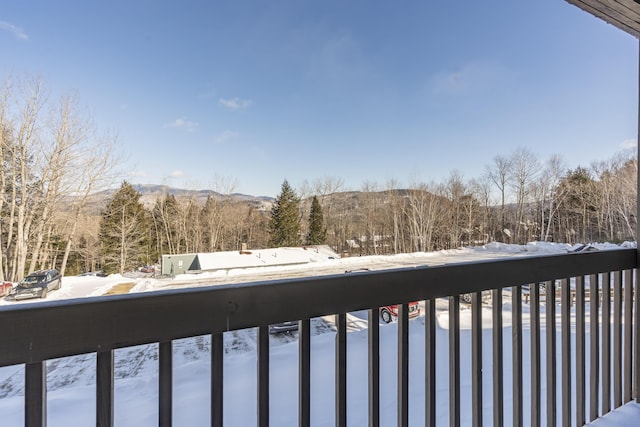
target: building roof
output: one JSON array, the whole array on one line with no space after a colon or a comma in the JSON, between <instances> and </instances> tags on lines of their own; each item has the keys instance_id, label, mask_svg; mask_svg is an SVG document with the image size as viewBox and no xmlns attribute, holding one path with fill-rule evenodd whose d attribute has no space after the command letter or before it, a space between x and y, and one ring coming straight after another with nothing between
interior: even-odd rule
<instances>
[{"instance_id":1,"label":"building roof","mask_svg":"<svg viewBox=\"0 0 640 427\"><path fill-rule=\"evenodd\" d=\"M200 269L204 271L239 269L258 267L279 266L287 265L306 264L340 257L326 245L317 245L319 246L277 248L239 251L234 251L207 253L200 253L196 254L200 265Z\"/></svg>"},{"instance_id":2,"label":"building roof","mask_svg":"<svg viewBox=\"0 0 640 427\"><path fill-rule=\"evenodd\" d=\"M637 38L640 38L640 2L636 0L566 0L566 1L619 28Z\"/></svg>"}]
</instances>

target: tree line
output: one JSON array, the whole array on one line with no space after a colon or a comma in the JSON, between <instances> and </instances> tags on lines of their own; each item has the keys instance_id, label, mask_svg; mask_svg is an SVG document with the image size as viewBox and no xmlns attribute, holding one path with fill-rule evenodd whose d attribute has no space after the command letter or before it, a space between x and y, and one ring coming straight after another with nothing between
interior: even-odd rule
<instances>
[{"instance_id":1,"label":"tree line","mask_svg":"<svg viewBox=\"0 0 640 427\"><path fill-rule=\"evenodd\" d=\"M90 194L112 181L115 163L114 152L115 138L107 133L98 133L73 96L63 96L53 102L38 78L20 79L8 78L0 88L0 184L0 279L16 281L37 269L58 267L63 273L70 259L78 256L78 243L85 231L82 226L86 218L86 207ZM64 205L64 214L60 213Z\"/></svg>"},{"instance_id":2,"label":"tree line","mask_svg":"<svg viewBox=\"0 0 640 427\"><path fill-rule=\"evenodd\" d=\"M428 251L486 244L493 241L522 244L536 240L569 243L602 241L617 242L635 239L637 160L631 155L620 154L607 161L594 162L590 168L563 169L559 158L554 157L543 166L529 150L519 148L507 157L495 157L481 178L465 181L460 173L454 171L442 183L419 183L401 190L391 181L386 189L367 182L360 191L341 191L342 179L328 178L304 184L297 193L286 179L271 207L259 206L227 196L210 196L201 207L191 196L178 199L172 195L158 196L152 209L145 209L133 187L125 182L102 215L99 241L102 245L102 262L108 269L128 269L144 263L157 262L162 254L240 250L245 247L254 248L326 244L343 255L370 255Z\"/></svg>"},{"instance_id":3,"label":"tree line","mask_svg":"<svg viewBox=\"0 0 640 427\"><path fill-rule=\"evenodd\" d=\"M141 196L126 180L96 211L91 196L119 181L113 149L117 139L97 132L71 96L51 102L38 80L7 81L0 94L0 194L0 279L14 281L37 269L54 267L71 274L100 269L110 273L127 271L143 265L158 263L163 254L223 251L284 246L326 244L342 255L389 254L454 248L497 241L520 244L535 240L573 243L577 242L634 240L636 235L637 161L634 154L622 153L582 168L568 169L557 155L543 162L527 148L518 148L511 153L494 157L480 177L468 179L455 170L440 182L413 182L401 187L394 179L383 183L366 182L357 190L348 190L340 177L326 177L303 182L296 191L285 179L280 193L272 203L234 198L230 184L202 202L192 196L178 197L167 193L148 203L142 203Z\"/></svg>"}]
</instances>

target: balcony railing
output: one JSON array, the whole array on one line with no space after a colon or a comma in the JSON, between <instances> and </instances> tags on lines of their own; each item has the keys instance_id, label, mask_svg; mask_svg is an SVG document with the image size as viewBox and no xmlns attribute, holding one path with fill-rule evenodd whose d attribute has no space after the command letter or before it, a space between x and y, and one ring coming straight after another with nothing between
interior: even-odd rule
<instances>
[{"instance_id":1,"label":"balcony railing","mask_svg":"<svg viewBox=\"0 0 640 427\"><path fill-rule=\"evenodd\" d=\"M223 385L224 332L257 327L257 425L269 425L269 325L291 319L299 320L298 402L298 425L311 426L311 342L310 319L335 314L335 426L347 426L347 312L368 309L368 425L380 425L380 337L378 307L390 304L400 304L397 326L397 425L409 426L409 301L424 301L424 400L420 400L426 426L436 426L436 406L449 406L449 426L461 426L463 412L472 425L481 426L489 417L494 425L583 425L637 397L639 374L637 328L640 311L635 296L637 257L636 249L618 250L465 263L257 283L228 285L3 307L0 311L0 366L25 364L25 426L45 426L47 418L46 361L55 358L96 352L96 426L114 425L114 349L157 342L159 346L159 426L172 425L172 340L203 335L211 335L211 425L222 426L225 391ZM471 405L464 407L461 395L460 295L471 293ZM448 384L436 384L436 302L448 302ZM481 307L488 290L490 295L492 331L490 342L483 342ZM503 305L511 303L511 337L504 336ZM491 349L491 375L483 375L483 349ZM530 337L527 343L523 338L523 319L530 319ZM449 389L448 401L438 401L436 387ZM490 383L492 396L483 395L483 383ZM492 401L489 411L483 402Z\"/></svg>"}]
</instances>

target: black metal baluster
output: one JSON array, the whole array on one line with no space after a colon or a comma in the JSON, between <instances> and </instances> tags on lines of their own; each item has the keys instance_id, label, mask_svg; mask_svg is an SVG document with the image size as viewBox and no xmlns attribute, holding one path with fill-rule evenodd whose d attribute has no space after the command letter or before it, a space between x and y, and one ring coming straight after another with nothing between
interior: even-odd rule
<instances>
[{"instance_id":1,"label":"black metal baluster","mask_svg":"<svg viewBox=\"0 0 640 427\"><path fill-rule=\"evenodd\" d=\"M601 413L605 414L609 412L611 408L611 273L605 272L602 277L602 364L602 390Z\"/></svg>"},{"instance_id":2,"label":"black metal baluster","mask_svg":"<svg viewBox=\"0 0 640 427\"><path fill-rule=\"evenodd\" d=\"M556 291L555 280L545 282L545 311L546 333L546 381L547 389L546 400L547 412L546 423L547 427L555 427L557 420L557 385L556 350L557 346L556 341Z\"/></svg>"},{"instance_id":3,"label":"black metal baluster","mask_svg":"<svg viewBox=\"0 0 640 427\"><path fill-rule=\"evenodd\" d=\"M436 316L436 299L425 301L425 393L425 427L436 427Z\"/></svg>"},{"instance_id":4,"label":"black metal baluster","mask_svg":"<svg viewBox=\"0 0 640 427\"><path fill-rule=\"evenodd\" d=\"M113 427L114 423L114 354L113 350L106 350L108 351L98 352L96 356L97 369L96 376L96 427Z\"/></svg>"},{"instance_id":5,"label":"black metal baluster","mask_svg":"<svg viewBox=\"0 0 640 427\"><path fill-rule=\"evenodd\" d=\"M614 271L613 295L613 364L613 409L622 405L622 277L620 271Z\"/></svg>"},{"instance_id":6,"label":"black metal baluster","mask_svg":"<svg viewBox=\"0 0 640 427\"><path fill-rule=\"evenodd\" d=\"M368 311L368 393L369 427L379 427L380 423L380 333L379 329L380 321L380 315L379 308L369 309Z\"/></svg>"},{"instance_id":7,"label":"black metal baluster","mask_svg":"<svg viewBox=\"0 0 640 427\"><path fill-rule=\"evenodd\" d=\"M503 362L503 326L502 303L502 289L494 289L492 292L492 320L493 374L493 423L494 427L503 427L504 423L504 406L503 402L504 396L503 371L504 371Z\"/></svg>"},{"instance_id":8,"label":"black metal baluster","mask_svg":"<svg viewBox=\"0 0 640 427\"><path fill-rule=\"evenodd\" d=\"M409 335L408 304L398 304L398 363L397 406L397 425L400 427L408 427L409 421Z\"/></svg>"},{"instance_id":9,"label":"black metal baluster","mask_svg":"<svg viewBox=\"0 0 640 427\"><path fill-rule=\"evenodd\" d=\"M473 427L481 427L483 424L483 407L482 390L483 386L482 375L482 365L483 361L482 356L482 292L475 292L472 296L472 402L472 423Z\"/></svg>"},{"instance_id":10,"label":"black metal baluster","mask_svg":"<svg viewBox=\"0 0 640 427\"><path fill-rule=\"evenodd\" d=\"M513 382L512 386L513 406L513 415L512 424L519 427L523 425L523 389L522 328L522 295L521 286L514 286L512 289L512 358L513 362L512 369Z\"/></svg>"},{"instance_id":11,"label":"black metal baluster","mask_svg":"<svg viewBox=\"0 0 640 427\"><path fill-rule=\"evenodd\" d=\"M562 279L561 286L561 330L562 378L562 426L567 427L571 426L572 412L572 395L571 372L571 333L570 310L571 301L570 286L570 281L567 279Z\"/></svg>"},{"instance_id":12,"label":"black metal baluster","mask_svg":"<svg viewBox=\"0 0 640 427\"><path fill-rule=\"evenodd\" d=\"M632 270L625 270L623 275L624 279L624 335L623 344L624 342L623 375L624 380L623 387L623 403L629 402L632 398L632 383L633 377L632 366L633 344L633 305L632 301L633 297L632 274Z\"/></svg>"},{"instance_id":13,"label":"black metal baluster","mask_svg":"<svg viewBox=\"0 0 640 427\"><path fill-rule=\"evenodd\" d=\"M159 353L159 427L170 427L172 424L172 381L173 372L172 363L173 350L171 341L164 342L160 342L158 351Z\"/></svg>"},{"instance_id":14,"label":"black metal baluster","mask_svg":"<svg viewBox=\"0 0 640 427\"><path fill-rule=\"evenodd\" d=\"M589 276L589 295L590 309L589 307L590 319L589 323L590 331L590 361L589 388L590 392L589 417L589 421L591 422L598 418L599 414L600 369L600 339L599 335L600 325L600 308L599 298L600 292L599 275L593 274Z\"/></svg>"},{"instance_id":15,"label":"black metal baluster","mask_svg":"<svg viewBox=\"0 0 640 427\"><path fill-rule=\"evenodd\" d=\"M531 368L531 427L539 427L541 424L541 363L540 326L540 304L539 283L530 284L531 295L530 308L530 346Z\"/></svg>"},{"instance_id":16,"label":"black metal baluster","mask_svg":"<svg viewBox=\"0 0 640 427\"><path fill-rule=\"evenodd\" d=\"M633 273L634 313L634 349L634 398L636 402L640 402L640 328L640 299L638 296L638 287L637 268Z\"/></svg>"},{"instance_id":17,"label":"black metal baluster","mask_svg":"<svg viewBox=\"0 0 640 427\"><path fill-rule=\"evenodd\" d=\"M311 352L310 348L311 338L310 319L303 319L299 321L298 333L299 347L299 382L298 399L299 427L310 427L310 387L311 366L310 362L311 356Z\"/></svg>"},{"instance_id":18,"label":"black metal baluster","mask_svg":"<svg viewBox=\"0 0 640 427\"><path fill-rule=\"evenodd\" d=\"M46 384L46 362L39 362L29 363L25 365L25 427L45 427L47 422L47 407Z\"/></svg>"},{"instance_id":19,"label":"black metal baluster","mask_svg":"<svg viewBox=\"0 0 640 427\"><path fill-rule=\"evenodd\" d=\"M576 279L576 347L575 351L576 355L576 424L581 426L585 424L585 407L586 399L585 376L586 369L585 360L585 354L586 350L585 341L585 308L584 277L579 275Z\"/></svg>"},{"instance_id":20,"label":"black metal baluster","mask_svg":"<svg viewBox=\"0 0 640 427\"><path fill-rule=\"evenodd\" d=\"M223 427L223 356L224 354L223 333L211 335L211 427Z\"/></svg>"},{"instance_id":21,"label":"black metal baluster","mask_svg":"<svg viewBox=\"0 0 640 427\"><path fill-rule=\"evenodd\" d=\"M257 328L257 395L258 402L257 423L258 427L268 427L269 423L269 367L270 363L269 356L269 330L268 326L262 326Z\"/></svg>"},{"instance_id":22,"label":"black metal baluster","mask_svg":"<svg viewBox=\"0 0 640 427\"><path fill-rule=\"evenodd\" d=\"M337 330L336 334L335 353L336 360L335 365L336 374L335 387L335 427L346 427L347 423L347 338L346 313L336 314L336 324Z\"/></svg>"},{"instance_id":23,"label":"black metal baluster","mask_svg":"<svg viewBox=\"0 0 640 427\"><path fill-rule=\"evenodd\" d=\"M460 427L461 418L460 415L461 408L460 403L460 313L459 309L460 305L459 296L451 296L449 299L449 388L450 427Z\"/></svg>"}]
</instances>

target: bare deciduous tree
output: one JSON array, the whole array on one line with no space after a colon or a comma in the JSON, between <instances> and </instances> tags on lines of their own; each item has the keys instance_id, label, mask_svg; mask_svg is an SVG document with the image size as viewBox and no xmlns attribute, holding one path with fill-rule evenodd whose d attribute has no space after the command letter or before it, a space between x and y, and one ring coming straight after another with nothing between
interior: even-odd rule
<instances>
[{"instance_id":1,"label":"bare deciduous tree","mask_svg":"<svg viewBox=\"0 0 640 427\"><path fill-rule=\"evenodd\" d=\"M411 185L407 193L407 201L405 211L406 220L408 232L408 237L411 243L409 247L411 251L432 251L434 242L433 236L437 228L443 226L444 207L442 201L438 195L442 191L434 184L428 185L424 183L416 183Z\"/></svg>"},{"instance_id":2,"label":"bare deciduous tree","mask_svg":"<svg viewBox=\"0 0 640 427\"><path fill-rule=\"evenodd\" d=\"M500 216L499 220L500 224L500 232L499 236L502 236L505 229L506 228L505 215L506 191L509 184L509 180L512 161L511 159L503 156L495 156L492 165L487 166L486 170L486 174L497 188L500 196Z\"/></svg>"},{"instance_id":3,"label":"bare deciduous tree","mask_svg":"<svg viewBox=\"0 0 640 427\"><path fill-rule=\"evenodd\" d=\"M18 81L18 94L12 93L10 100L14 102L11 144L11 153L8 167L3 169L3 173L7 173L9 177L10 194L8 223L6 228L8 232L5 250L8 258L9 276L12 280L20 280L24 276L27 258L29 253L29 241L31 224L38 206L35 190L31 184L39 178L33 167L33 155L38 149L37 144L41 142L39 131L41 111L46 100L40 80ZM15 239L12 231L15 230Z\"/></svg>"},{"instance_id":4,"label":"bare deciduous tree","mask_svg":"<svg viewBox=\"0 0 640 427\"><path fill-rule=\"evenodd\" d=\"M563 174L566 169L560 156L554 155L549 158L538 180L538 186L537 197L540 208L540 233L539 238L544 241L548 241L550 237L553 222L558 210L559 202L564 196L560 190L559 185Z\"/></svg>"},{"instance_id":5,"label":"bare deciduous tree","mask_svg":"<svg viewBox=\"0 0 640 427\"><path fill-rule=\"evenodd\" d=\"M519 243L525 243L530 237L530 230L532 223L528 221L525 215L525 207L530 200L530 196L533 184L540 170L540 164L536 157L530 150L520 147L514 152L511 163L510 174L512 180L512 184L516 197L515 237Z\"/></svg>"},{"instance_id":6,"label":"bare deciduous tree","mask_svg":"<svg viewBox=\"0 0 640 427\"><path fill-rule=\"evenodd\" d=\"M111 146L91 137L89 122L80 115L75 98L63 95L55 106L49 103L41 81L35 77L22 80L8 80L0 94L0 152L3 164L0 174L0 184L3 197L0 206L2 213L0 232L2 239L0 247L1 268L0 275L11 280L20 280L24 275L38 268L57 267L64 271L76 229L79 216L88 195L96 189L95 184L104 177L110 166ZM44 115L45 109L50 111L49 117ZM66 197L65 203L61 204L62 197ZM68 245L63 252L61 245Z\"/></svg>"}]
</instances>

